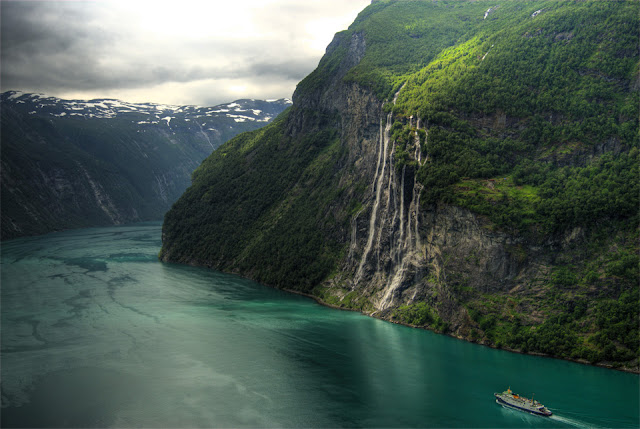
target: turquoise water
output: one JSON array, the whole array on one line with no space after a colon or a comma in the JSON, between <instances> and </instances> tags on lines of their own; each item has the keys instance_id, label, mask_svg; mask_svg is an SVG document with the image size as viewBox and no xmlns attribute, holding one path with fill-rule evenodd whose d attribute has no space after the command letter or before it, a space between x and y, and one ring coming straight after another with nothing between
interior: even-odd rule
<instances>
[{"instance_id":1,"label":"turquoise water","mask_svg":"<svg viewBox=\"0 0 640 429\"><path fill-rule=\"evenodd\" d=\"M159 263L160 224L142 224L130 226L69 231L2 243L1 290L2 427L513 427L639 427L639 377L635 375L561 361L504 352L322 306L309 299L279 291L237 277L204 269ZM499 407L491 394L509 387L525 396L533 394L556 414L549 419Z\"/></svg>"}]
</instances>

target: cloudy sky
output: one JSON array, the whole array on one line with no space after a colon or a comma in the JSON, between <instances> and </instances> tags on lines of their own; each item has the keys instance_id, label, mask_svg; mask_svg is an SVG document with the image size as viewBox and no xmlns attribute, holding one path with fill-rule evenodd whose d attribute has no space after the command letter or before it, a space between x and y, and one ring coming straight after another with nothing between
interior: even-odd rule
<instances>
[{"instance_id":1,"label":"cloudy sky","mask_svg":"<svg viewBox=\"0 0 640 429\"><path fill-rule=\"evenodd\" d=\"M291 97L297 83L314 69L335 32L346 29L370 0L187 0L14 1L1 0L1 26L0 77L1 91L16 90L41 93L68 99L115 98L127 101L210 106L242 98L257 98L261 99Z\"/></svg>"}]
</instances>

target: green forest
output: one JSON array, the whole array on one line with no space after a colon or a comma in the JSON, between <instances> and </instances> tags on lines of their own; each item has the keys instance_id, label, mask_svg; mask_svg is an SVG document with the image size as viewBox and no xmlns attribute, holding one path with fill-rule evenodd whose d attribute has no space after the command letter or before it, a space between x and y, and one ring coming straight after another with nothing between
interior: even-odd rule
<instances>
[{"instance_id":1,"label":"green forest","mask_svg":"<svg viewBox=\"0 0 640 429\"><path fill-rule=\"evenodd\" d=\"M639 155L638 30L638 2L505 2L493 10L482 29L459 35L454 45L443 50L418 72L404 72L387 64L382 54L350 72L352 77L389 98L400 82L406 82L394 110L396 137L399 146L414 132L405 119L413 114L427 124L428 138L421 138L423 154L431 160L420 168L418 176L425 188L422 202L427 205L445 203L461 206L486 217L492 225L539 243L577 227L590 231L586 248L567 257L548 279L544 279L549 295L544 304L549 316L540 326L521 325L522 315L506 307L506 296L487 306L492 300L461 288L460 296L477 325L475 338L498 346L591 361L630 361L640 356L638 274ZM397 318L411 324L436 326L433 309L421 303L415 307L398 309ZM404 23L411 39L427 37L434 23L424 27ZM402 6L419 16L433 5L413 1ZM385 40L401 39L404 35L400 24L385 32ZM377 6L392 17L398 4L380 2ZM463 5L450 3L451 12L437 17L448 20ZM415 58L428 57L409 45ZM404 162L402 151L396 151L398 165ZM363 31L379 32L376 26L366 26ZM460 28L472 18L459 20Z\"/></svg>"},{"instance_id":2,"label":"green forest","mask_svg":"<svg viewBox=\"0 0 640 429\"><path fill-rule=\"evenodd\" d=\"M556 256L545 277L529 279L521 294L481 292L467 286L460 276L450 275L445 286L455 301L469 312L470 339L498 347L617 366L636 361L640 355L639 322L639 170L640 110L639 25L640 2L634 1L381 1L369 5L348 29L339 33L317 68L297 86L298 99L323 92L350 56L350 38L361 34L367 46L363 58L342 77L343 84L355 84L375 94L393 116L394 161L399 172L405 164L414 167L423 189L420 201L423 211L446 205L462 207L476 214L487 228L521 238L530 246L550 246L576 234L581 243ZM207 265L244 274L273 286L313 293L334 305L362 310L371 306L349 293L340 301L319 284L335 275L348 250L344 240L350 221L363 208L360 200L345 201L341 210L336 209L346 191L363 196L368 182L337 183L345 148L340 142L339 119L324 112L307 112L294 104L293 108L264 129L235 138L206 160L194 174L194 183L164 220L167 239L161 255L177 261ZM448 333L449 325L434 303L422 302L395 308L392 320ZM312 117L306 134L291 137L286 128L296 115ZM417 133L425 164L416 163L406 146ZM526 260L527 252L519 248L513 251ZM389 102L400 89L396 104Z\"/></svg>"}]
</instances>

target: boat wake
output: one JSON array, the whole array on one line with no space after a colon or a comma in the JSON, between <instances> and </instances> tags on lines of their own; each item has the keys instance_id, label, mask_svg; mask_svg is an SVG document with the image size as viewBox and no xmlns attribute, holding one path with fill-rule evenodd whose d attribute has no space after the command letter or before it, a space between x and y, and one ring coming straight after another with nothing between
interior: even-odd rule
<instances>
[{"instance_id":1,"label":"boat wake","mask_svg":"<svg viewBox=\"0 0 640 429\"><path fill-rule=\"evenodd\" d=\"M580 428L591 429L598 429L606 427L604 426L599 426L592 423L588 423L582 420L557 414L559 412L553 408L554 415L547 417L543 417L557 422L571 426ZM511 410L519 414L524 410L518 410L518 409L502 403L496 400L496 403L502 406L504 409ZM533 418L541 417L543 416L537 416L533 413L526 413L521 415L535 416Z\"/></svg>"},{"instance_id":2,"label":"boat wake","mask_svg":"<svg viewBox=\"0 0 640 429\"><path fill-rule=\"evenodd\" d=\"M636 428L638 426L630 424L627 420L611 418L597 418L597 423L594 423L595 416L585 414L581 414L564 411L558 412L558 410L553 409L554 414L549 418L553 420L576 427L593 429L608 428ZM590 422L586 421L588 420L593 420Z\"/></svg>"},{"instance_id":3,"label":"boat wake","mask_svg":"<svg viewBox=\"0 0 640 429\"><path fill-rule=\"evenodd\" d=\"M581 428L593 429L600 428L600 427L583 421L568 417L563 416L556 414L553 415L548 418L556 421L569 425Z\"/></svg>"}]
</instances>

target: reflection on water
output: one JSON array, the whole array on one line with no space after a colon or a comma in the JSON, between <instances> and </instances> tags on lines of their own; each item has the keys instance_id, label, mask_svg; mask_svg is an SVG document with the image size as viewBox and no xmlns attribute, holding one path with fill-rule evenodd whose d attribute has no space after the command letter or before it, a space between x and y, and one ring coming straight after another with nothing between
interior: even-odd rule
<instances>
[{"instance_id":1,"label":"reflection on water","mask_svg":"<svg viewBox=\"0 0 640 429\"><path fill-rule=\"evenodd\" d=\"M2 248L2 427L429 427L638 427L638 376L554 360L502 352L441 336L372 319L358 314L325 308L306 298L271 289L237 277L198 268L158 263L160 224L141 224L132 226L78 230L5 242ZM555 411L551 420L496 406L492 393L510 385L515 391L530 392Z\"/></svg>"}]
</instances>

